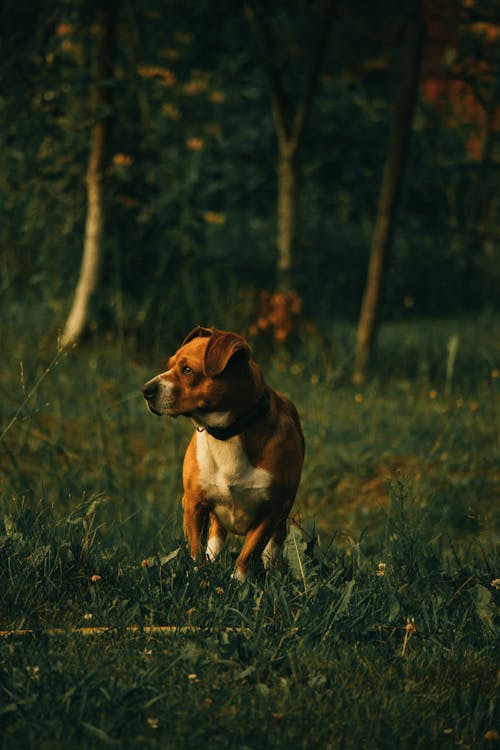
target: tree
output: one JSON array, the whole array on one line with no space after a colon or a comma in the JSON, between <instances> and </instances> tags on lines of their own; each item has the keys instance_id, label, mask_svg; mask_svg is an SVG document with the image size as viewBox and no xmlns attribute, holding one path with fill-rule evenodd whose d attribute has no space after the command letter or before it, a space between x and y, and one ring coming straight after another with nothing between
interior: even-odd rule
<instances>
[{"instance_id":1,"label":"tree","mask_svg":"<svg viewBox=\"0 0 500 750\"><path fill-rule=\"evenodd\" d=\"M352 378L354 384L362 384L366 379L380 312L385 277L395 222L396 211L400 194L406 158L408 150L417 95L424 36L424 23L419 6L416 18L411 19L407 26L406 49L401 76L399 93L395 108L391 136L380 193L366 281L357 330L357 341L355 367Z\"/></svg>"},{"instance_id":2,"label":"tree","mask_svg":"<svg viewBox=\"0 0 500 750\"><path fill-rule=\"evenodd\" d=\"M264 13L258 0L249 0L248 12L261 47L270 91L272 111L278 144L277 185L277 249L278 253L277 270L278 288L283 291L292 288L293 261L292 257L297 217L298 157L308 117L309 117L327 45L336 5L335 0L327 0L321 19L319 39L314 51L310 69L306 79L304 92L293 112L284 89L282 77L275 58L271 26L268 15Z\"/></svg>"},{"instance_id":3,"label":"tree","mask_svg":"<svg viewBox=\"0 0 500 750\"><path fill-rule=\"evenodd\" d=\"M101 262L104 213L103 183L109 137L112 101L112 69L113 51L116 33L117 9L115 0L108 0L102 15L99 31L99 41L97 71L94 83L94 109L96 120L92 130L88 167L86 176L87 206L83 253L80 274L72 306L61 337L61 346L66 347L76 343L83 331L87 318L90 300L97 287Z\"/></svg>"}]
</instances>

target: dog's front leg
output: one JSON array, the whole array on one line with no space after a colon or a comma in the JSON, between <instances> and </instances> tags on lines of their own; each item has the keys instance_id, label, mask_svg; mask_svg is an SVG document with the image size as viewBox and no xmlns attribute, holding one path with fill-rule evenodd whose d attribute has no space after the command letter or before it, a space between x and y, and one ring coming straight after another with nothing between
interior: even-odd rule
<instances>
[{"instance_id":1,"label":"dog's front leg","mask_svg":"<svg viewBox=\"0 0 500 750\"><path fill-rule=\"evenodd\" d=\"M209 516L208 509L196 498L191 497L185 494L182 501L184 514L183 519L184 533L187 540L191 557L195 560L200 559L206 536Z\"/></svg>"},{"instance_id":2,"label":"dog's front leg","mask_svg":"<svg viewBox=\"0 0 500 750\"><path fill-rule=\"evenodd\" d=\"M212 561L218 556L223 546L227 536L227 532L218 519L214 512L210 512L210 524L208 534L208 540L206 550L206 555L209 560Z\"/></svg>"}]
</instances>

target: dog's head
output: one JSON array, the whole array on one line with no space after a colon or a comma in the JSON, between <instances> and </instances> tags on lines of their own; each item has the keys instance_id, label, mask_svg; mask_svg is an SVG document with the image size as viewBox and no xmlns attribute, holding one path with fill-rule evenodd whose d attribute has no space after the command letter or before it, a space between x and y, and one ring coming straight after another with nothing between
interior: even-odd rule
<instances>
[{"instance_id":1,"label":"dog's head","mask_svg":"<svg viewBox=\"0 0 500 750\"><path fill-rule=\"evenodd\" d=\"M250 347L244 338L235 333L199 327L189 333L178 350L168 361L168 369L147 382L141 389L150 410L156 415L191 416L204 423L208 414L219 414L223 423L226 415L233 412L240 400L252 397L255 389L255 375L256 367L251 359Z\"/></svg>"}]
</instances>

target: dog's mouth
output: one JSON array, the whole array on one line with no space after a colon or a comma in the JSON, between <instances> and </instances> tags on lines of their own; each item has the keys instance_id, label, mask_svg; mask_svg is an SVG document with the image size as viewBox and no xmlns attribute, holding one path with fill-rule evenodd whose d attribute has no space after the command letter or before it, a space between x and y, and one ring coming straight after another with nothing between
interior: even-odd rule
<instances>
[{"instance_id":1,"label":"dog's mouth","mask_svg":"<svg viewBox=\"0 0 500 750\"><path fill-rule=\"evenodd\" d=\"M150 411L157 416L162 416L162 414L152 406L150 402L146 400L147 406Z\"/></svg>"},{"instance_id":2,"label":"dog's mouth","mask_svg":"<svg viewBox=\"0 0 500 750\"><path fill-rule=\"evenodd\" d=\"M175 404L165 404L162 412L157 409L146 399L147 407L152 413L157 416L166 416L175 417L180 416L191 417L191 412L184 412L180 413L175 410Z\"/></svg>"}]
</instances>

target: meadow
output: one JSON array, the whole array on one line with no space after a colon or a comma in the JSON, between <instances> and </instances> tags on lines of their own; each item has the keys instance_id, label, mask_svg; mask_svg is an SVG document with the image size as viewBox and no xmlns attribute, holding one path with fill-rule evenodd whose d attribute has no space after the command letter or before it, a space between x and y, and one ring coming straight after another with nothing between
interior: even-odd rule
<instances>
[{"instance_id":1,"label":"meadow","mask_svg":"<svg viewBox=\"0 0 500 750\"><path fill-rule=\"evenodd\" d=\"M229 578L239 542L232 539L217 563L193 566L182 539L180 466L192 427L185 421L154 418L146 409L138 389L166 360L120 336L90 336L71 352L59 353L48 308L31 314L29 326L22 304L10 303L3 336L4 364L0 381L0 631L0 748L199 748L368 748L492 748L499 744L497 635L500 568L498 557L498 516L500 488L500 317L485 313L476 317L387 323L381 333L373 377L363 390L349 383L353 327L336 323L325 338L307 337L292 352L276 354L263 362L268 381L295 400L301 414L307 443L306 463L281 566L267 574L257 568L242 586Z\"/></svg>"}]
</instances>

